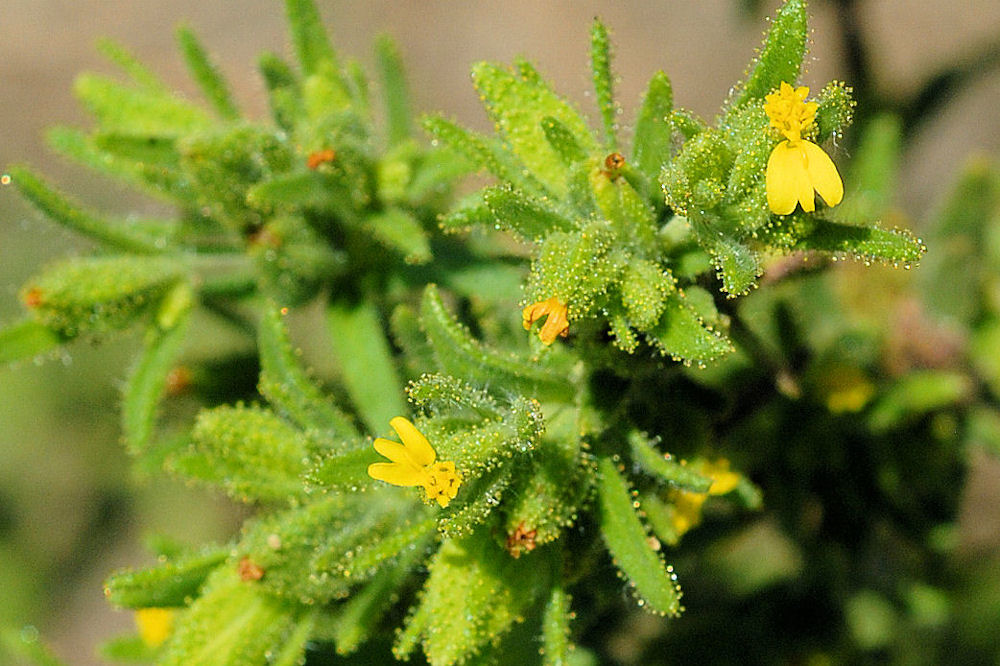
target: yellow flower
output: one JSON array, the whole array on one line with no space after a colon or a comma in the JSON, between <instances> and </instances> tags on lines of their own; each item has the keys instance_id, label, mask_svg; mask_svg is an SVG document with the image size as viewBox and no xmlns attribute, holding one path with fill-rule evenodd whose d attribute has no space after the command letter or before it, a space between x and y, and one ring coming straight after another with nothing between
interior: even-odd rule
<instances>
[{"instance_id":1,"label":"yellow flower","mask_svg":"<svg viewBox=\"0 0 1000 666\"><path fill-rule=\"evenodd\" d=\"M443 507L447 507L450 501L456 496L461 480L453 462L436 462L436 452L427 440L407 418L395 417L389 423L402 440L403 444L382 438L377 438L374 442L374 447L378 453L393 461L389 463L374 463L369 466L367 472L374 479L402 487L423 486L428 499L435 499Z\"/></svg>"},{"instance_id":2,"label":"yellow flower","mask_svg":"<svg viewBox=\"0 0 1000 666\"><path fill-rule=\"evenodd\" d=\"M817 144L802 138L802 133L814 124L817 106L816 102L804 102L809 90L806 86L795 88L782 81L779 90L766 95L765 111L770 119L770 125L778 130L785 138L773 150L767 164L765 181L768 204L773 213L783 215L793 212L799 203L806 212L815 211L815 193L819 193L829 207L836 206L843 198L843 183L835 165L830 158Z\"/></svg>"},{"instance_id":3,"label":"yellow flower","mask_svg":"<svg viewBox=\"0 0 1000 666\"><path fill-rule=\"evenodd\" d=\"M713 480L706 494L680 490L674 492L673 503L672 525L678 538L691 529L700 524L702 507L709 496L717 496L724 495L735 489L741 479L740 475L729 470L729 461L723 457L714 462L705 461L696 469L699 473Z\"/></svg>"},{"instance_id":4,"label":"yellow flower","mask_svg":"<svg viewBox=\"0 0 1000 666\"><path fill-rule=\"evenodd\" d=\"M141 640L151 648L157 648L166 641L172 630L175 612L172 608L164 608L150 607L139 609L135 612L135 621Z\"/></svg>"},{"instance_id":5,"label":"yellow flower","mask_svg":"<svg viewBox=\"0 0 1000 666\"><path fill-rule=\"evenodd\" d=\"M549 345L553 342L557 336L567 337L569 326L567 315L569 308L556 297L554 296L544 301L534 303L524 308L522 312L523 327L528 331L532 324L543 317L548 317L539 332L539 337L544 344Z\"/></svg>"}]
</instances>

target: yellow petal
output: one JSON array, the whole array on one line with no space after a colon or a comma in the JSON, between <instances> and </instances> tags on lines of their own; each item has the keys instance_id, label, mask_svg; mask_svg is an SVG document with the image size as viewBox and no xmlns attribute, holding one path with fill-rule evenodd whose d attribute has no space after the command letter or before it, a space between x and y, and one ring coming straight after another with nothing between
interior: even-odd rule
<instances>
[{"instance_id":1,"label":"yellow petal","mask_svg":"<svg viewBox=\"0 0 1000 666\"><path fill-rule=\"evenodd\" d=\"M808 175L813 187L819 194L827 205L831 207L840 203L843 197L844 189L842 180L832 160L822 148L809 141L801 141L802 149L806 158Z\"/></svg>"},{"instance_id":2,"label":"yellow petal","mask_svg":"<svg viewBox=\"0 0 1000 666\"><path fill-rule=\"evenodd\" d=\"M778 144L773 150L769 158L766 170L765 179L766 192L769 207L772 212L779 215L787 215L794 211L799 200L800 180L806 180L806 175L800 151L790 146L790 142L786 140Z\"/></svg>"},{"instance_id":3,"label":"yellow petal","mask_svg":"<svg viewBox=\"0 0 1000 666\"><path fill-rule=\"evenodd\" d=\"M413 460L417 465L422 467L432 464L436 457L436 453L428 441L410 421L403 417L395 417L390 421L390 425L396 431Z\"/></svg>"},{"instance_id":4,"label":"yellow petal","mask_svg":"<svg viewBox=\"0 0 1000 666\"><path fill-rule=\"evenodd\" d=\"M415 459L411 451L401 443L383 438L376 438L373 445L377 452L395 463L407 465L414 467L422 467Z\"/></svg>"},{"instance_id":5,"label":"yellow petal","mask_svg":"<svg viewBox=\"0 0 1000 666\"><path fill-rule=\"evenodd\" d=\"M411 486L422 485L424 481L424 474L419 468L404 464L398 463L374 463L369 465L367 471L369 476L377 480L387 482L394 485L407 487Z\"/></svg>"}]
</instances>

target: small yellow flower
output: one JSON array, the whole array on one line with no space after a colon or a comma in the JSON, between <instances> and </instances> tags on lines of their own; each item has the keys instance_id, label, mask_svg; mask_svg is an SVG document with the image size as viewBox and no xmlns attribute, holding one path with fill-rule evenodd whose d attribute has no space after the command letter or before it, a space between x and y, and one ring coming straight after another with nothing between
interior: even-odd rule
<instances>
[{"instance_id":1,"label":"small yellow flower","mask_svg":"<svg viewBox=\"0 0 1000 666\"><path fill-rule=\"evenodd\" d=\"M701 523L702 506L709 496L720 496L728 493L735 489L741 479L740 475L729 470L729 461L723 457L714 462L705 461L697 470L700 474L709 477L713 481L706 494L680 490L674 492L673 503L672 525L678 538Z\"/></svg>"},{"instance_id":2,"label":"small yellow flower","mask_svg":"<svg viewBox=\"0 0 1000 666\"><path fill-rule=\"evenodd\" d=\"M402 441L402 444L383 438L377 438L374 442L374 447L378 453L389 459L391 463L374 463L369 466L367 472L374 479L402 487L423 486L428 499L435 499L443 507L447 507L450 501L454 499L461 484L461 477L456 470L453 462L436 462L436 452L427 440L407 418L395 417L389 422Z\"/></svg>"},{"instance_id":3,"label":"small yellow flower","mask_svg":"<svg viewBox=\"0 0 1000 666\"><path fill-rule=\"evenodd\" d=\"M768 204L773 213L783 215L793 212L799 203L806 212L815 211L815 193L819 193L829 207L836 206L842 199L844 190L840 175L831 159L817 144L802 138L802 133L811 127L814 122L817 106L816 102L805 102L809 90L806 86L795 88L783 81L778 91L766 95L765 111L770 119L770 125L778 130L785 138L772 151L766 169L765 181Z\"/></svg>"},{"instance_id":4,"label":"small yellow flower","mask_svg":"<svg viewBox=\"0 0 1000 666\"><path fill-rule=\"evenodd\" d=\"M528 331L532 324L543 317L548 317L539 332L539 337L544 344L548 345L552 344L557 336L564 337L568 335L569 324L567 316L569 308L554 296L544 301L534 303L524 308L522 312L523 327Z\"/></svg>"},{"instance_id":5,"label":"small yellow flower","mask_svg":"<svg viewBox=\"0 0 1000 666\"><path fill-rule=\"evenodd\" d=\"M164 643L172 631L175 613L175 609L150 607L136 610L134 619L141 639L148 647L156 648Z\"/></svg>"}]
</instances>

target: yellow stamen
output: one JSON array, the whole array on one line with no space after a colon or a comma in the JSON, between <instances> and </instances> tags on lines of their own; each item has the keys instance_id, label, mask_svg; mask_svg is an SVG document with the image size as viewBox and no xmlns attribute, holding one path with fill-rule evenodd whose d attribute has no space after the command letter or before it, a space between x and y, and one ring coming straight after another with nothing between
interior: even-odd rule
<instances>
[{"instance_id":1,"label":"yellow stamen","mask_svg":"<svg viewBox=\"0 0 1000 666\"><path fill-rule=\"evenodd\" d=\"M554 296L544 301L534 303L524 308L522 312L523 327L528 331L532 324L543 317L548 317L539 332L539 337L544 344L548 345L552 344L557 336L565 338L568 334L569 325L568 318L568 307Z\"/></svg>"}]
</instances>

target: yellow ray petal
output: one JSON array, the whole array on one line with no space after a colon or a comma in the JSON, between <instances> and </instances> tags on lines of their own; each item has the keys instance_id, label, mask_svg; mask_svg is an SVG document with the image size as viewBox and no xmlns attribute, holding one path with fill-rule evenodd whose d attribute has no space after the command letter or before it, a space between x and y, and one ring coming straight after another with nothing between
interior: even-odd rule
<instances>
[{"instance_id":1,"label":"yellow ray petal","mask_svg":"<svg viewBox=\"0 0 1000 666\"><path fill-rule=\"evenodd\" d=\"M773 150L768 161L765 177L765 182L768 204L771 211L779 215L787 215L794 211L797 203L799 189L797 184L798 174L805 175L799 151L789 146L790 142L786 140L778 144Z\"/></svg>"},{"instance_id":2,"label":"yellow ray petal","mask_svg":"<svg viewBox=\"0 0 1000 666\"><path fill-rule=\"evenodd\" d=\"M373 445L377 452L395 463L407 465L417 468L422 466L416 461L412 452L403 444L383 438L376 438Z\"/></svg>"},{"instance_id":3,"label":"yellow ray petal","mask_svg":"<svg viewBox=\"0 0 1000 666\"><path fill-rule=\"evenodd\" d=\"M831 207L840 203L843 197L844 189L842 180L838 171L832 160L822 148L809 141L802 141L802 149L806 158L808 175L813 188L817 191L827 205Z\"/></svg>"},{"instance_id":4,"label":"yellow ray petal","mask_svg":"<svg viewBox=\"0 0 1000 666\"><path fill-rule=\"evenodd\" d=\"M367 472L369 476L375 479L399 486L411 486L422 485L424 482L424 475L420 469L415 467L398 463L374 463L368 466Z\"/></svg>"},{"instance_id":5,"label":"yellow ray petal","mask_svg":"<svg viewBox=\"0 0 1000 666\"><path fill-rule=\"evenodd\" d=\"M436 458L436 453L428 441L410 421L403 417L395 417L390 421L390 425L396 431L413 460L420 467L432 464Z\"/></svg>"}]
</instances>

